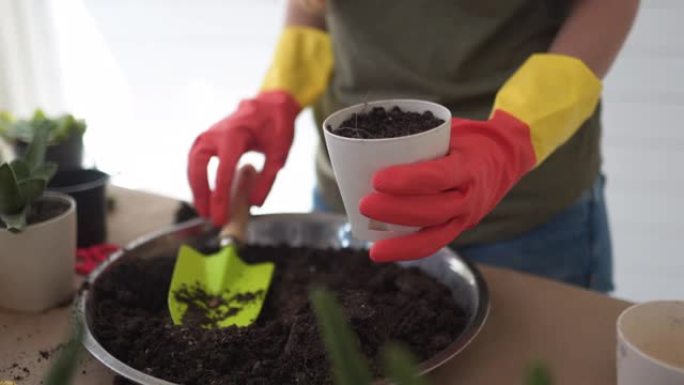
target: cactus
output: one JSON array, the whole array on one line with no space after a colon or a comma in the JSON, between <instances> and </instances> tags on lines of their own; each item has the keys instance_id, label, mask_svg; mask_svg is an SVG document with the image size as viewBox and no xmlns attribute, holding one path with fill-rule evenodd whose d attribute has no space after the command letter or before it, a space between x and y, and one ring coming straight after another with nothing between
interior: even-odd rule
<instances>
[{"instance_id":1,"label":"cactus","mask_svg":"<svg viewBox=\"0 0 684 385\"><path fill-rule=\"evenodd\" d=\"M23 157L10 162L3 162L0 166L0 218L10 232L20 232L27 226L27 217L33 203L42 197L48 182L56 172L57 166L52 163L45 163L45 154L48 141L49 128L43 125L36 128L31 142L26 153Z\"/></svg>"}]
</instances>

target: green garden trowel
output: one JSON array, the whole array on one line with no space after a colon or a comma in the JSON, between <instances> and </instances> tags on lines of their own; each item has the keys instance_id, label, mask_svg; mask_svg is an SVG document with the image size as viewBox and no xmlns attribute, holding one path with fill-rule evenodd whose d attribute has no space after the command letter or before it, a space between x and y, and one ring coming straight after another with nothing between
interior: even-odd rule
<instances>
[{"instance_id":1,"label":"green garden trowel","mask_svg":"<svg viewBox=\"0 0 684 385\"><path fill-rule=\"evenodd\" d=\"M238 243L245 240L246 229L249 218L249 191L256 172L250 165L240 170L231 201L231 220L218 235L221 247L219 251L210 255L205 255L186 245L180 247L174 269L168 297L168 306L174 325L193 324L208 328L235 326L241 327L251 325L258 317L268 290L274 270L274 264L269 262L250 265L242 261L238 255Z\"/></svg>"}]
</instances>

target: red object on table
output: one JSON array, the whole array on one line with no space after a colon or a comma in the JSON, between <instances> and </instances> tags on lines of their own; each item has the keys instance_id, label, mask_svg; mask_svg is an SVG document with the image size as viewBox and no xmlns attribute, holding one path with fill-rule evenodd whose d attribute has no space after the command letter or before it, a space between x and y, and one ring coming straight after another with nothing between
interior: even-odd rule
<instances>
[{"instance_id":1,"label":"red object on table","mask_svg":"<svg viewBox=\"0 0 684 385\"><path fill-rule=\"evenodd\" d=\"M111 254L119 250L119 246L112 244L105 243L77 249L77 258L75 268L77 273L83 275L87 275L101 263L107 259Z\"/></svg>"}]
</instances>

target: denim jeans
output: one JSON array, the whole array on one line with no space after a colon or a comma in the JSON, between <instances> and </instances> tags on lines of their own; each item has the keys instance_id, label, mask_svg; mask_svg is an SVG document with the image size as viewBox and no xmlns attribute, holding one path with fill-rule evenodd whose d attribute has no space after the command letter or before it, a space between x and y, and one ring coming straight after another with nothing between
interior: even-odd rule
<instances>
[{"instance_id":1,"label":"denim jeans","mask_svg":"<svg viewBox=\"0 0 684 385\"><path fill-rule=\"evenodd\" d=\"M577 201L542 225L512 239L486 244L463 247L456 250L459 254L476 262L513 269L524 272L603 292L613 291L612 250L604 193L605 178L599 175L593 187L584 192ZM314 211L327 211L319 192L314 192Z\"/></svg>"}]
</instances>

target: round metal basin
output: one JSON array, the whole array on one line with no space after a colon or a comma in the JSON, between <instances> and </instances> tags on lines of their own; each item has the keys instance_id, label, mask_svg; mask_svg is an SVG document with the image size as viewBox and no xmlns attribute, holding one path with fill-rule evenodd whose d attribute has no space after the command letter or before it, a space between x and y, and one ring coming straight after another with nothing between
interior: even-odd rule
<instances>
[{"instance_id":1,"label":"round metal basin","mask_svg":"<svg viewBox=\"0 0 684 385\"><path fill-rule=\"evenodd\" d=\"M463 350L476 336L486 320L489 309L489 299L486 285L477 268L448 249L444 248L432 256L418 261L400 262L401 266L415 266L444 284L450 289L454 299L465 311L469 319L465 329L448 347L420 364L420 369L424 373L438 367ZM278 245L305 246L317 248L367 248L368 244L352 238L345 217L333 214L280 214L256 216L251 219L248 232L248 243L260 245ZM152 258L164 255L175 255L181 244L200 244L215 236L215 231L203 220L194 220L139 239L117 253L91 273L88 279L91 285L96 284L98 277L116 264L129 258ZM92 321L95 316L92 291L84 290L76 303L77 313L85 325L84 345L93 356L115 372L128 379L141 384L158 385L174 385L176 384L149 375L129 366L112 355L97 341L92 330Z\"/></svg>"}]
</instances>

